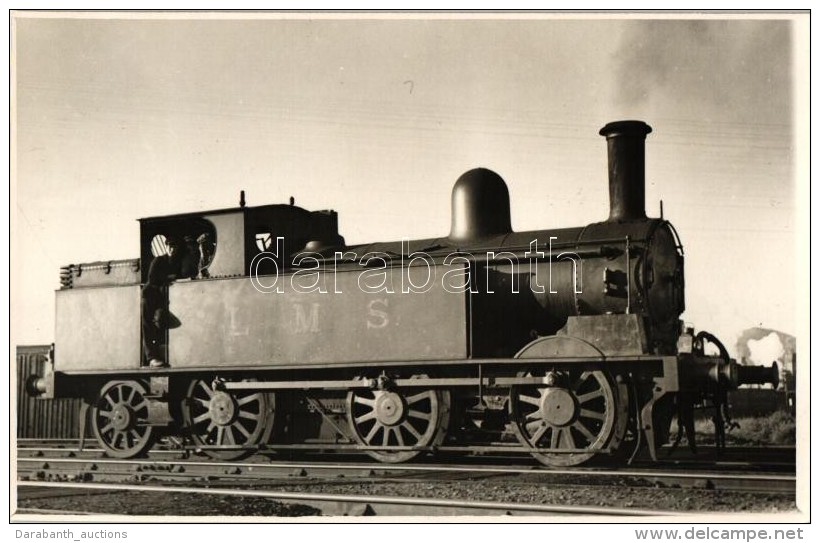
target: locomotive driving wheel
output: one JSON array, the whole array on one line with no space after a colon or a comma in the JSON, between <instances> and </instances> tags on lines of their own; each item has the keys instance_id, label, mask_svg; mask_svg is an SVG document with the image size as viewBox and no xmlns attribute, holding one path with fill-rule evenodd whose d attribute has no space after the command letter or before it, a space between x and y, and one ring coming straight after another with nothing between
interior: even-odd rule
<instances>
[{"instance_id":1,"label":"locomotive driving wheel","mask_svg":"<svg viewBox=\"0 0 820 543\"><path fill-rule=\"evenodd\" d=\"M148 402L146 398L148 390L143 383L136 381L111 381L105 385L92 405L91 414L91 425L98 442L108 455L119 458L129 458L141 455L152 446L154 438L154 428L148 424Z\"/></svg>"},{"instance_id":2,"label":"locomotive driving wheel","mask_svg":"<svg viewBox=\"0 0 820 543\"><path fill-rule=\"evenodd\" d=\"M424 447L437 446L443 441L450 418L450 392L432 389L411 388L402 390L351 391L347 395L347 410L349 427L358 443L371 447ZM422 450L366 450L367 454L381 462L388 463L398 463L407 461L420 454Z\"/></svg>"},{"instance_id":3,"label":"locomotive driving wheel","mask_svg":"<svg viewBox=\"0 0 820 543\"><path fill-rule=\"evenodd\" d=\"M245 390L228 391L215 388L212 381L204 379L193 379L189 385L181 406L184 425L194 443L203 447L203 452L210 457L223 460L237 460L253 454L255 446L266 443L270 437L274 422L274 394ZM224 449L216 449L211 447L227 447Z\"/></svg>"},{"instance_id":4,"label":"locomotive driving wheel","mask_svg":"<svg viewBox=\"0 0 820 543\"><path fill-rule=\"evenodd\" d=\"M602 371L567 370L547 372L547 377L553 384L549 386L531 386L511 387L509 407L513 429L519 441L526 446L543 449L575 450L577 452L533 452L533 456L546 465L561 467L579 465L589 460L610 441L616 427L616 393L609 377Z\"/></svg>"}]
</instances>

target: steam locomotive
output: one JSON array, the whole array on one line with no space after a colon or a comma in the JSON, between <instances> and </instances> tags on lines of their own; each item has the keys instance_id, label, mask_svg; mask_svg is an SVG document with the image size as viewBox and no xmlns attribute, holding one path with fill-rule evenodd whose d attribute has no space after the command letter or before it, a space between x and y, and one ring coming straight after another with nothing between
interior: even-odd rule
<instances>
[{"instance_id":1,"label":"steam locomotive","mask_svg":"<svg viewBox=\"0 0 820 543\"><path fill-rule=\"evenodd\" d=\"M600 129L608 144L610 215L607 220L581 227L513 233L507 185L499 175L482 167L464 173L453 186L451 233L442 238L347 246L338 231L335 211L308 211L292 204L241 207L140 219L140 259L65 266L56 296L56 339L46 374L29 378L28 390L42 397L82 397L84 420L109 455L125 458L144 454L161 435L179 435L184 446L218 459L238 459L260 450L283 452L306 449L361 451L382 462L400 462L434 452L524 453L550 466L575 466L597 458L621 459L645 445L653 459L668 440L673 418L688 420L695 405L710 405L721 413L727 391L747 383L776 383L777 368L739 366L714 336L683 327L679 318L684 309L684 252L672 223L644 214L645 141L652 128L640 121L619 121ZM161 347L168 367L150 368L142 349L141 294L151 260L168 252L169 241L200 238L213 242L196 275L162 288L170 314Z\"/></svg>"}]
</instances>

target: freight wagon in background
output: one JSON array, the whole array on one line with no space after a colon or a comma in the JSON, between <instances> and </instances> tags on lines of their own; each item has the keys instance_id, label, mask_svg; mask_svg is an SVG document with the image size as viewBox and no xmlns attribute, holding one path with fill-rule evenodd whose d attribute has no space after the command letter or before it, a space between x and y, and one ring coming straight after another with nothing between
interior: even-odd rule
<instances>
[{"instance_id":1,"label":"freight wagon in background","mask_svg":"<svg viewBox=\"0 0 820 543\"><path fill-rule=\"evenodd\" d=\"M34 346L18 346L16 356L17 383L16 388L17 438L51 438L74 439L79 438L79 417L81 400L77 398L44 399L31 397L25 390L25 376L37 374L43 375L50 347L49 345L36 345Z\"/></svg>"}]
</instances>

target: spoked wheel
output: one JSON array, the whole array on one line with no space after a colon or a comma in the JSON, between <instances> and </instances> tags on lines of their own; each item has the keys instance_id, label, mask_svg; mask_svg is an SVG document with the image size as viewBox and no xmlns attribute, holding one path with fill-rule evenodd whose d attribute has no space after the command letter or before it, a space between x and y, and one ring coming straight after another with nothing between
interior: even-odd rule
<instances>
[{"instance_id":1,"label":"spoked wheel","mask_svg":"<svg viewBox=\"0 0 820 543\"><path fill-rule=\"evenodd\" d=\"M145 453L154 442L154 428L148 425L148 402L145 397L148 393L148 389L143 383L136 381L113 381L105 384L91 408L91 422L93 431L102 448L111 456L119 458L131 458Z\"/></svg>"},{"instance_id":2,"label":"spoked wheel","mask_svg":"<svg viewBox=\"0 0 820 543\"><path fill-rule=\"evenodd\" d=\"M437 446L443 441L450 418L450 391L439 391L431 389L410 388L402 390L352 391L348 393L347 401L348 423L356 439L360 444L373 447L420 447ZM398 463L407 461L419 455L423 451L413 450L366 450L367 454L381 462L388 463Z\"/></svg>"},{"instance_id":3,"label":"spoked wheel","mask_svg":"<svg viewBox=\"0 0 820 543\"><path fill-rule=\"evenodd\" d=\"M554 384L550 386L519 386L511 388L509 408L514 431L519 441L526 446L547 449L572 449L578 452L533 453L534 457L546 465L560 467L580 465L595 456L596 452L583 452L602 449L612 441L620 440L625 425L619 419L620 402L610 376L601 371L566 370L550 372L549 377Z\"/></svg>"},{"instance_id":4,"label":"spoked wheel","mask_svg":"<svg viewBox=\"0 0 820 543\"><path fill-rule=\"evenodd\" d=\"M223 460L235 460L252 455L256 446L267 443L273 429L274 417L274 395L256 391L231 391L215 390L211 381L203 379L194 379L189 385L181 407L184 425L196 445L203 447L203 452L210 457ZM209 448L222 446L226 449Z\"/></svg>"}]
</instances>

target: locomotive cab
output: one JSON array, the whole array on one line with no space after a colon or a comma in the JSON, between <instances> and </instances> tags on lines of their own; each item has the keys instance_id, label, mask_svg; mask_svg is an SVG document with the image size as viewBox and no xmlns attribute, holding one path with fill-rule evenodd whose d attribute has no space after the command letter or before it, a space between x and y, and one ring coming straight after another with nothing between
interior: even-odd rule
<instances>
[{"instance_id":1,"label":"locomotive cab","mask_svg":"<svg viewBox=\"0 0 820 543\"><path fill-rule=\"evenodd\" d=\"M207 272L194 278L220 278L246 276L255 273L262 275L289 268L292 264L290 256L308 247L334 247L344 245L344 240L338 233L337 213L332 210L311 212L295 205L268 205L255 207L245 207L140 219L142 283L146 282L151 261L158 256L167 253L168 239L193 241L203 239L209 244L210 253L200 255L200 269ZM275 255L276 268L271 260L260 260L260 267L251 271L251 264L261 251Z\"/></svg>"}]
</instances>

